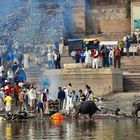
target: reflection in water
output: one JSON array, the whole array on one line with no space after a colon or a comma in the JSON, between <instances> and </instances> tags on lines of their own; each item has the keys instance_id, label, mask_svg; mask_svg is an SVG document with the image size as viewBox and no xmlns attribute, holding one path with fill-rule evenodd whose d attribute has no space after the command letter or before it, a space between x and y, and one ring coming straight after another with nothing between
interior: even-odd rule
<instances>
[{"instance_id":1,"label":"reflection in water","mask_svg":"<svg viewBox=\"0 0 140 140\"><path fill-rule=\"evenodd\" d=\"M6 132L6 140L11 140L12 138L12 130L11 125L12 124L8 123L7 122L5 130Z\"/></svg>"},{"instance_id":2,"label":"reflection in water","mask_svg":"<svg viewBox=\"0 0 140 140\"><path fill-rule=\"evenodd\" d=\"M86 121L79 120L77 121L71 121L65 120L61 122L57 122L43 119L45 120L30 120L21 122L17 122L11 121L13 122L1 122L0 125L0 134L3 139L10 140L15 140L13 139L20 140L40 140L44 139L55 140L139 140L140 138L140 121L138 120L133 120L129 119L125 120L106 120Z\"/></svg>"}]
</instances>

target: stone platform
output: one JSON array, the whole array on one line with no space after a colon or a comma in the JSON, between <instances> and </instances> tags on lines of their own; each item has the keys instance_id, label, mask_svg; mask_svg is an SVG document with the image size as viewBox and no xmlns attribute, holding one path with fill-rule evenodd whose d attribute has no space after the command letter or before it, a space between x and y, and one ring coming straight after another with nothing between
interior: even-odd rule
<instances>
[{"instance_id":1,"label":"stone platform","mask_svg":"<svg viewBox=\"0 0 140 140\"><path fill-rule=\"evenodd\" d=\"M67 86L69 82L70 83L72 84L74 90L75 89L77 93L80 89L85 90L85 86L86 84L90 85L96 96L102 96L110 93L119 92L123 91L123 78L122 71L118 69L105 68L95 69L88 68L87 70L84 66L85 65L79 64L65 64L64 67L64 69L60 70L45 70L44 75L48 76L47 77L50 81L50 86L51 84L50 90L55 92L58 91L58 87L61 86Z\"/></svg>"}]
</instances>

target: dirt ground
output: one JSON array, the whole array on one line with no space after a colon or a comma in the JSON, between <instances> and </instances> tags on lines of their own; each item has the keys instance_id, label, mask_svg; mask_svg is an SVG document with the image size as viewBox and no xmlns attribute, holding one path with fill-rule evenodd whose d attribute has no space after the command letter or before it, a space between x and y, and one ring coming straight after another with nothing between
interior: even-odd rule
<instances>
[{"instance_id":1,"label":"dirt ground","mask_svg":"<svg viewBox=\"0 0 140 140\"><path fill-rule=\"evenodd\" d=\"M116 108L120 108L121 112L123 112L127 114L128 115L130 115L132 111L132 105L134 101L139 100L140 100L140 92L122 92L120 93L115 93L111 95L107 95L106 98L105 96L103 101L100 101L96 104L100 107L103 107L107 109L104 109L108 112L106 113L111 113L111 114L115 112L112 110L116 110Z\"/></svg>"}]
</instances>

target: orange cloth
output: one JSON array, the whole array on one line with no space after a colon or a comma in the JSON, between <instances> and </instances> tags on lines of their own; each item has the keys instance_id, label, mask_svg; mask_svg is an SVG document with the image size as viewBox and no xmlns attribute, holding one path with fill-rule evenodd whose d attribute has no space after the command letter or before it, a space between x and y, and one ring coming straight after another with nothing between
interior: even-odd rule
<instances>
[{"instance_id":1,"label":"orange cloth","mask_svg":"<svg viewBox=\"0 0 140 140\"><path fill-rule=\"evenodd\" d=\"M56 120L63 120L64 118L64 116L59 113L56 113L52 115L51 118L51 119Z\"/></svg>"}]
</instances>

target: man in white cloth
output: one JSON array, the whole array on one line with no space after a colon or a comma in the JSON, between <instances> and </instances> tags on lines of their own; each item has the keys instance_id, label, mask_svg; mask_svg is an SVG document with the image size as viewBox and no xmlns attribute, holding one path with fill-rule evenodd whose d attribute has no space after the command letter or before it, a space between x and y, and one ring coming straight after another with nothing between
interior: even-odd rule
<instances>
[{"instance_id":1,"label":"man in white cloth","mask_svg":"<svg viewBox=\"0 0 140 140\"><path fill-rule=\"evenodd\" d=\"M2 88L4 87L0 88L0 111L4 110L4 101L5 97L4 88Z\"/></svg>"},{"instance_id":2,"label":"man in white cloth","mask_svg":"<svg viewBox=\"0 0 140 140\"><path fill-rule=\"evenodd\" d=\"M85 56L85 64L86 68L89 68L91 64L91 53L92 55L91 50L87 49L89 48L87 46L84 54Z\"/></svg>"},{"instance_id":3,"label":"man in white cloth","mask_svg":"<svg viewBox=\"0 0 140 140\"><path fill-rule=\"evenodd\" d=\"M73 106L72 101L72 86L70 82L67 88L67 100L66 98L67 101L66 106L66 110L68 110L69 112L70 108L74 107Z\"/></svg>"}]
</instances>

